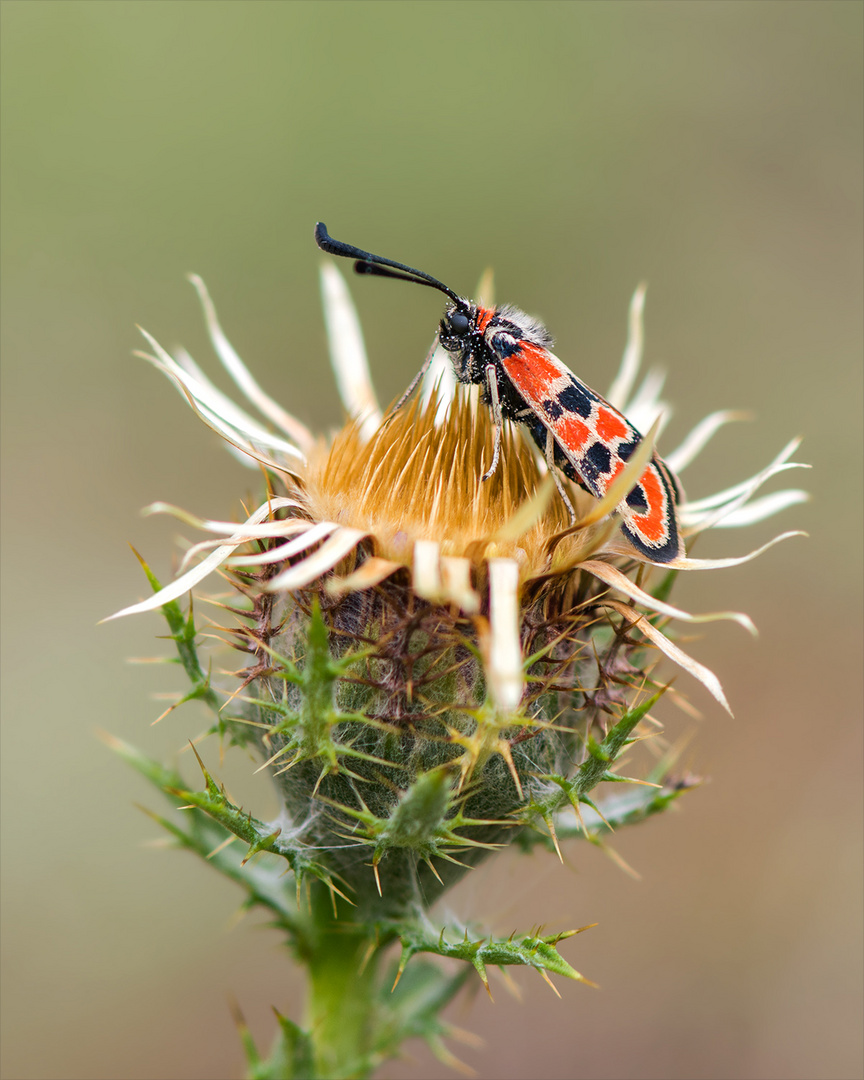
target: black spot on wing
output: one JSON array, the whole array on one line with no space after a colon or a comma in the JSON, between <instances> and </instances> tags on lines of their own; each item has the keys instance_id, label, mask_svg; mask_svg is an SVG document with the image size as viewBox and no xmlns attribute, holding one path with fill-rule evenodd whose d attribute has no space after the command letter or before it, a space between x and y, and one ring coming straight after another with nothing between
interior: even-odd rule
<instances>
[{"instance_id":1,"label":"black spot on wing","mask_svg":"<svg viewBox=\"0 0 864 1080\"><path fill-rule=\"evenodd\" d=\"M620 443L616 449L617 456L623 461L628 461L639 444L641 440L639 439L635 439L628 443Z\"/></svg>"},{"instance_id":2,"label":"black spot on wing","mask_svg":"<svg viewBox=\"0 0 864 1080\"><path fill-rule=\"evenodd\" d=\"M582 455L580 463L580 471L584 479L594 492L602 493L602 489L597 483L598 478L608 474L611 458L609 450L600 442L595 441Z\"/></svg>"},{"instance_id":3,"label":"black spot on wing","mask_svg":"<svg viewBox=\"0 0 864 1080\"><path fill-rule=\"evenodd\" d=\"M626 497L626 502L632 509L643 511L648 508L648 502L644 491L641 485L637 484L633 489Z\"/></svg>"},{"instance_id":4,"label":"black spot on wing","mask_svg":"<svg viewBox=\"0 0 864 1080\"><path fill-rule=\"evenodd\" d=\"M558 396L559 403L566 409L582 417L588 417L591 413L593 405L597 398L585 387L571 376L572 381Z\"/></svg>"},{"instance_id":5,"label":"black spot on wing","mask_svg":"<svg viewBox=\"0 0 864 1080\"><path fill-rule=\"evenodd\" d=\"M491 340L491 347L497 356L501 359L506 359L520 350L520 344L510 334L504 333L496 333Z\"/></svg>"},{"instance_id":6,"label":"black spot on wing","mask_svg":"<svg viewBox=\"0 0 864 1080\"><path fill-rule=\"evenodd\" d=\"M547 416L554 420L559 418L563 414L564 409L558 401L554 399L548 399L542 402L542 406Z\"/></svg>"},{"instance_id":7,"label":"black spot on wing","mask_svg":"<svg viewBox=\"0 0 864 1080\"><path fill-rule=\"evenodd\" d=\"M547 429L543 423L537 416L532 414L525 421L537 445L541 451L545 453L546 439L546 433Z\"/></svg>"},{"instance_id":8,"label":"black spot on wing","mask_svg":"<svg viewBox=\"0 0 864 1080\"><path fill-rule=\"evenodd\" d=\"M591 468L596 476L597 475L608 473L611 463L611 454L609 450L603 443L598 441L591 445L585 455L586 463L590 463Z\"/></svg>"}]
</instances>

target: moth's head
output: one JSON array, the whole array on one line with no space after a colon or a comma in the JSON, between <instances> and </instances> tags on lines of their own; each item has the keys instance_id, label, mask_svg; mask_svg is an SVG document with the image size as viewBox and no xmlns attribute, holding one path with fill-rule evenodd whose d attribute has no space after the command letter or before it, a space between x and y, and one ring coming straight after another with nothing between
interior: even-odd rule
<instances>
[{"instance_id":1,"label":"moth's head","mask_svg":"<svg viewBox=\"0 0 864 1080\"><path fill-rule=\"evenodd\" d=\"M444 349L450 352L457 351L465 347L471 336L477 332L477 308L469 302L460 298L446 308L439 326L439 340Z\"/></svg>"}]
</instances>

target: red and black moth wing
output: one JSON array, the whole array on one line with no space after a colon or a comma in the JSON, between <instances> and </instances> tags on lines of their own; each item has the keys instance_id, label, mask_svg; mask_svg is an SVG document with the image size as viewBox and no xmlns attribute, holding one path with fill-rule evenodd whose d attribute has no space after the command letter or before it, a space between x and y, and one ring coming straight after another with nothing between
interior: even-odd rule
<instances>
[{"instance_id":1,"label":"red and black moth wing","mask_svg":"<svg viewBox=\"0 0 864 1080\"><path fill-rule=\"evenodd\" d=\"M555 463L568 476L596 497L604 496L643 437L617 409L575 377L564 364L545 348L523 339L513 351L503 349L497 358L512 387L531 413L520 417L529 427L540 449L545 452L547 430L552 432L555 443ZM675 509L678 493L677 482L664 462L655 454L636 485L616 509L622 520L622 529L633 546L648 559L658 563L669 562L683 554Z\"/></svg>"}]
</instances>

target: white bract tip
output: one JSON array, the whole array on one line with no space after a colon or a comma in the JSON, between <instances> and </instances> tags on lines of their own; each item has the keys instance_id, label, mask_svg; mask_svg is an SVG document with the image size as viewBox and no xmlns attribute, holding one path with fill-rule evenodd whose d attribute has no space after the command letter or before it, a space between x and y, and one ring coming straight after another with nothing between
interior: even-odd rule
<instances>
[{"instance_id":1,"label":"white bract tip","mask_svg":"<svg viewBox=\"0 0 864 1080\"><path fill-rule=\"evenodd\" d=\"M414 543L413 568L413 583L414 591L421 597L434 601L439 599L442 589L439 564L440 556L440 545L435 541L419 540Z\"/></svg>"},{"instance_id":2,"label":"white bract tip","mask_svg":"<svg viewBox=\"0 0 864 1080\"><path fill-rule=\"evenodd\" d=\"M233 380L244 395L265 416L291 438L308 454L315 441L310 431L286 411L263 390L234 349L221 327L212 301L202 279L197 274L191 274L187 277L197 291L204 313L209 335L215 352Z\"/></svg>"},{"instance_id":3,"label":"white bract tip","mask_svg":"<svg viewBox=\"0 0 864 1080\"><path fill-rule=\"evenodd\" d=\"M755 636L756 631L751 619L746 614L737 612L722 612L694 615L673 606L654 597L640 588L619 570L607 563L593 560L580 563L581 568L650 610L687 622L696 623L728 620L736 622Z\"/></svg>"},{"instance_id":4,"label":"white bract tip","mask_svg":"<svg viewBox=\"0 0 864 1080\"><path fill-rule=\"evenodd\" d=\"M490 635L487 671L491 693L497 705L507 711L514 711L521 702L524 684L520 635L519 592L519 566L513 559L489 559Z\"/></svg>"},{"instance_id":5,"label":"white bract tip","mask_svg":"<svg viewBox=\"0 0 864 1080\"><path fill-rule=\"evenodd\" d=\"M226 543L217 548L197 566L146 600L123 609L102 621L109 621L127 615L154 610L182 596L225 562L226 558L240 545L247 542L250 537L250 532L272 512L272 504L264 504L249 517L243 525L234 526L235 532Z\"/></svg>"},{"instance_id":6,"label":"white bract tip","mask_svg":"<svg viewBox=\"0 0 864 1080\"><path fill-rule=\"evenodd\" d=\"M672 661L698 679L730 715L732 714L719 680L714 673L685 653L659 630L650 623L647 617L627 605L611 600L605 605L617 611L626 617L633 627L637 629Z\"/></svg>"},{"instance_id":7,"label":"white bract tip","mask_svg":"<svg viewBox=\"0 0 864 1080\"><path fill-rule=\"evenodd\" d=\"M679 473L692 462L719 429L726 424L734 421L749 419L748 414L731 410L720 410L709 415L696 425L677 448L668 454L664 455L664 459L669 468L675 473Z\"/></svg>"},{"instance_id":8,"label":"white bract tip","mask_svg":"<svg viewBox=\"0 0 864 1080\"><path fill-rule=\"evenodd\" d=\"M360 323L344 278L332 263L327 262L321 266L321 289L330 358L341 400L350 418L359 424L362 438L368 441L381 424L382 416L373 387Z\"/></svg>"},{"instance_id":9,"label":"white bract tip","mask_svg":"<svg viewBox=\"0 0 864 1080\"><path fill-rule=\"evenodd\" d=\"M628 319L628 336L619 371L609 390L607 401L622 412L635 382L641 362L644 338L644 328L643 317L646 288L644 283L638 286L631 300Z\"/></svg>"},{"instance_id":10,"label":"white bract tip","mask_svg":"<svg viewBox=\"0 0 864 1080\"><path fill-rule=\"evenodd\" d=\"M266 589L271 592L296 590L304 587L331 570L354 549L366 533L360 530L348 528L339 528L314 552L267 583Z\"/></svg>"},{"instance_id":11,"label":"white bract tip","mask_svg":"<svg viewBox=\"0 0 864 1080\"><path fill-rule=\"evenodd\" d=\"M451 359L442 346L437 345L421 385L421 400L423 407L427 406L434 392L437 401L435 421L436 426L440 426L446 421L451 404L456 394L457 382Z\"/></svg>"},{"instance_id":12,"label":"white bract tip","mask_svg":"<svg viewBox=\"0 0 864 1080\"><path fill-rule=\"evenodd\" d=\"M623 411L632 425L639 431L644 431L650 427L659 419L658 435L664 430L672 413L671 405L660 397L667 374L657 368L647 373L635 395L627 402Z\"/></svg>"}]
</instances>

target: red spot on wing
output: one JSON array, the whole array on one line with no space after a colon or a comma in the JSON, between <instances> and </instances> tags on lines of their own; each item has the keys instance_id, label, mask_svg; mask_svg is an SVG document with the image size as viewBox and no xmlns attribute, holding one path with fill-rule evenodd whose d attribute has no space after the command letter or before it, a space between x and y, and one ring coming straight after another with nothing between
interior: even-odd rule
<instances>
[{"instance_id":1,"label":"red spot on wing","mask_svg":"<svg viewBox=\"0 0 864 1080\"><path fill-rule=\"evenodd\" d=\"M568 375L568 370L545 349L524 342L516 352L502 361L503 367L528 405L536 405L549 398L554 396L554 382L563 375Z\"/></svg>"},{"instance_id":2,"label":"red spot on wing","mask_svg":"<svg viewBox=\"0 0 864 1080\"><path fill-rule=\"evenodd\" d=\"M640 483L645 493L648 509L643 512L634 512L631 517L632 524L646 540L656 544L666 539L668 533L666 495L656 467L652 462L646 469L641 478Z\"/></svg>"},{"instance_id":3,"label":"red spot on wing","mask_svg":"<svg viewBox=\"0 0 864 1080\"><path fill-rule=\"evenodd\" d=\"M568 449L575 452L580 452L592 434L591 429L585 423L571 415L562 417L550 425L559 441Z\"/></svg>"},{"instance_id":4,"label":"red spot on wing","mask_svg":"<svg viewBox=\"0 0 864 1080\"><path fill-rule=\"evenodd\" d=\"M613 458L610 464L610 470L606 473L598 476L597 482L601 487L604 494L622 471L625 467L624 462L617 458Z\"/></svg>"},{"instance_id":5,"label":"red spot on wing","mask_svg":"<svg viewBox=\"0 0 864 1080\"><path fill-rule=\"evenodd\" d=\"M624 462L617 458L613 457L610 463L609 469L606 472L598 473L591 482L590 486L601 496L605 495L612 484L625 467Z\"/></svg>"},{"instance_id":6,"label":"red spot on wing","mask_svg":"<svg viewBox=\"0 0 864 1080\"><path fill-rule=\"evenodd\" d=\"M608 406L601 406L598 411L597 430L599 436L605 443L614 438L627 438L630 432L629 426L620 414Z\"/></svg>"}]
</instances>

